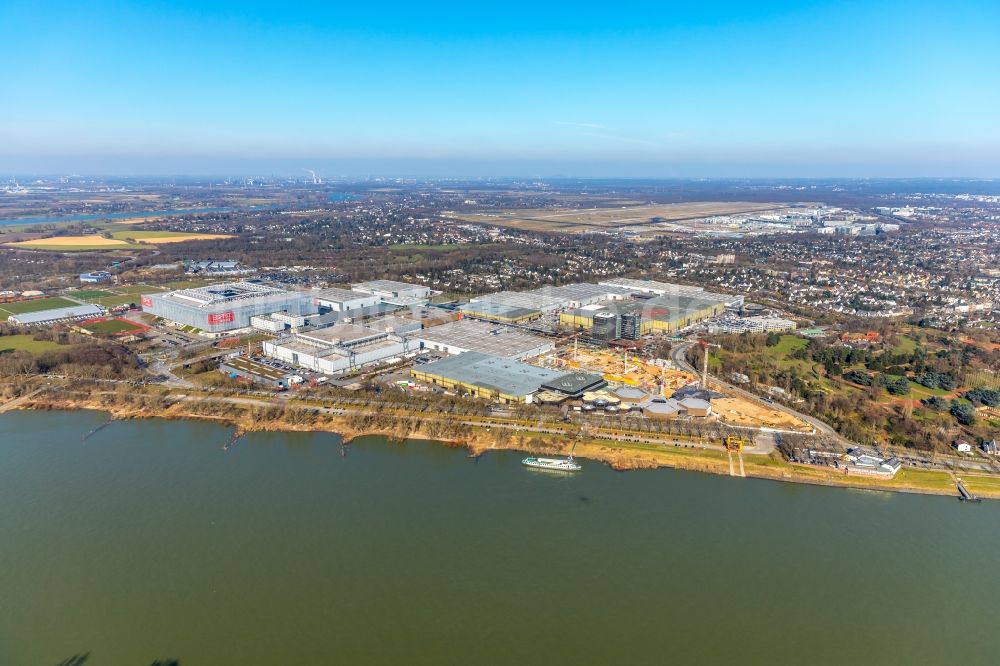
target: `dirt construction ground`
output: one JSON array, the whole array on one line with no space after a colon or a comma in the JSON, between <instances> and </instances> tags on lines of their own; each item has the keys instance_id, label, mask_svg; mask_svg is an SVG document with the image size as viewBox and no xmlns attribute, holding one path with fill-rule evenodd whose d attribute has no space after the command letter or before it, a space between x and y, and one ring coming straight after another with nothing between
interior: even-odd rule
<instances>
[{"instance_id":1,"label":"dirt construction ground","mask_svg":"<svg viewBox=\"0 0 1000 666\"><path fill-rule=\"evenodd\" d=\"M764 427L785 430L792 430L804 432L811 432L811 426L790 415L772 408L752 402L740 397L726 397L712 401L713 410L722 422L734 425L753 427Z\"/></svg>"}]
</instances>

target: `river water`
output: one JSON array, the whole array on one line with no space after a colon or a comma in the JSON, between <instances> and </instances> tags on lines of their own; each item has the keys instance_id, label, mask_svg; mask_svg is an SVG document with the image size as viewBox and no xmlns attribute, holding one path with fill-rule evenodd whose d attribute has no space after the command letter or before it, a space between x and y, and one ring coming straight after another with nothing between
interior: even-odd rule
<instances>
[{"instance_id":1,"label":"river water","mask_svg":"<svg viewBox=\"0 0 1000 666\"><path fill-rule=\"evenodd\" d=\"M182 666L329 664L944 664L995 664L1000 658L1000 576L994 564L1000 547L1000 502L968 506L949 498L854 491L665 470L619 473L585 460L583 472L569 478L523 468L516 453L488 454L476 462L463 451L423 442L391 443L376 437L357 440L343 455L336 435L253 433L225 452L230 430L213 424L156 420L116 422L81 442L105 417L93 412L16 412L0 416L0 665L54 665L76 654L89 653L88 666L146 666L157 659L177 659Z\"/></svg>"}]
</instances>

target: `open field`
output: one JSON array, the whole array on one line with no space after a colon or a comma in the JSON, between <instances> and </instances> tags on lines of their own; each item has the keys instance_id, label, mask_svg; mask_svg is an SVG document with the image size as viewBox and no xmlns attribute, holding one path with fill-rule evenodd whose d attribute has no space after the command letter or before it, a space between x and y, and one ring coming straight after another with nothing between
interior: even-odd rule
<instances>
[{"instance_id":1,"label":"open field","mask_svg":"<svg viewBox=\"0 0 1000 666\"><path fill-rule=\"evenodd\" d=\"M45 340L34 340L32 336L27 334L22 335L4 336L0 337L0 353L15 351L27 351L31 353L36 354L55 349L61 347L57 343Z\"/></svg>"},{"instance_id":2,"label":"open field","mask_svg":"<svg viewBox=\"0 0 1000 666\"><path fill-rule=\"evenodd\" d=\"M109 319L93 320L80 323L81 328L96 334L111 335L140 333L146 330L146 328L130 321L116 318Z\"/></svg>"},{"instance_id":3,"label":"open field","mask_svg":"<svg viewBox=\"0 0 1000 666\"><path fill-rule=\"evenodd\" d=\"M31 300L4 303L0 303L0 319L6 319L6 315L13 315L40 311L50 309L75 306L79 303L60 297L49 297Z\"/></svg>"},{"instance_id":4,"label":"open field","mask_svg":"<svg viewBox=\"0 0 1000 666\"><path fill-rule=\"evenodd\" d=\"M114 238L108 239L98 235L79 235L77 236L60 236L48 238L43 238L7 243L8 247L27 249L61 251L85 251L126 248L130 245L126 241Z\"/></svg>"},{"instance_id":5,"label":"open field","mask_svg":"<svg viewBox=\"0 0 1000 666\"><path fill-rule=\"evenodd\" d=\"M175 243L190 241L233 238L229 234L207 234L161 231L124 230L112 232L112 239L94 234L58 236L11 242L4 244L10 247L28 249L69 252L74 251L113 250L133 247L137 244L152 245Z\"/></svg>"},{"instance_id":6,"label":"open field","mask_svg":"<svg viewBox=\"0 0 1000 666\"><path fill-rule=\"evenodd\" d=\"M465 222L494 225L533 231L575 233L616 229L667 222L695 219L716 215L725 215L775 210L784 207L779 205L744 202L696 202L692 203L664 204L623 207L507 210L478 214L461 214L454 217Z\"/></svg>"},{"instance_id":7,"label":"open field","mask_svg":"<svg viewBox=\"0 0 1000 666\"><path fill-rule=\"evenodd\" d=\"M71 291L67 292L67 295L73 298L83 299L83 300L100 298L115 295L111 292L102 290L79 290L77 291Z\"/></svg>"},{"instance_id":8,"label":"open field","mask_svg":"<svg viewBox=\"0 0 1000 666\"><path fill-rule=\"evenodd\" d=\"M133 303L139 304L139 298L142 293L154 293L164 291L162 287L147 285L128 285L117 287L109 287L103 290L97 290L90 292L69 292L69 294L81 300L108 308L112 308ZM84 293L99 294L94 296L83 296Z\"/></svg>"},{"instance_id":9,"label":"open field","mask_svg":"<svg viewBox=\"0 0 1000 666\"><path fill-rule=\"evenodd\" d=\"M162 231L127 230L113 232L112 235L115 239L125 241L133 240L140 243L160 244L169 243L174 243L197 240L227 239L234 236L225 234L208 234Z\"/></svg>"}]
</instances>

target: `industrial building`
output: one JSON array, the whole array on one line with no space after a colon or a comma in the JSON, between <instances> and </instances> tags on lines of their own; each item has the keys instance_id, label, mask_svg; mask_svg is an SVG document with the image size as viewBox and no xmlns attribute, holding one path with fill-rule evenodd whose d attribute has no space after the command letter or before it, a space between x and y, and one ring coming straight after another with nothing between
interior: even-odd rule
<instances>
[{"instance_id":1,"label":"industrial building","mask_svg":"<svg viewBox=\"0 0 1000 666\"><path fill-rule=\"evenodd\" d=\"M564 374L541 385L541 389L560 394L568 398L579 399L586 393L597 391L607 386L608 382L600 375L576 371Z\"/></svg>"},{"instance_id":2,"label":"industrial building","mask_svg":"<svg viewBox=\"0 0 1000 666\"><path fill-rule=\"evenodd\" d=\"M469 394L473 396L508 403L531 403L535 393L539 391L542 385L553 381L566 374L560 371L537 367L506 358L471 351L442 360L412 368L410 372L411 376L418 381Z\"/></svg>"},{"instance_id":3,"label":"industrial building","mask_svg":"<svg viewBox=\"0 0 1000 666\"><path fill-rule=\"evenodd\" d=\"M337 288L328 288L313 293L313 303L322 311L326 310L340 312L350 312L372 307L380 303L380 296L369 292L348 290Z\"/></svg>"},{"instance_id":4,"label":"industrial building","mask_svg":"<svg viewBox=\"0 0 1000 666\"><path fill-rule=\"evenodd\" d=\"M543 313L550 313L569 308L580 308L603 301L628 299L634 292L626 288L588 283L576 283L557 287L547 287L525 292L515 292L505 291L472 298L470 304L487 303L494 306L503 306L537 310Z\"/></svg>"},{"instance_id":5,"label":"industrial building","mask_svg":"<svg viewBox=\"0 0 1000 666\"><path fill-rule=\"evenodd\" d=\"M211 334L218 334L251 327L251 317L279 312L301 316L314 312L311 295L302 292L292 291L250 282L234 282L195 288L184 289L168 292L142 295L141 302L144 311L174 322L194 327Z\"/></svg>"},{"instance_id":6,"label":"industrial building","mask_svg":"<svg viewBox=\"0 0 1000 666\"><path fill-rule=\"evenodd\" d=\"M729 307L740 307L745 299L742 295L730 295L708 292L702 287L662 282L651 280L642 280L627 278L614 278L599 283L600 285L619 288L654 296L680 296L697 297L705 299L716 299L722 301Z\"/></svg>"},{"instance_id":7,"label":"industrial building","mask_svg":"<svg viewBox=\"0 0 1000 666\"><path fill-rule=\"evenodd\" d=\"M404 354L409 350L410 344L401 337L384 331L353 324L338 324L325 328L298 332L278 340L264 341L263 346L264 354L295 366L330 375L348 372Z\"/></svg>"},{"instance_id":8,"label":"industrial building","mask_svg":"<svg viewBox=\"0 0 1000 666\"><path fill-rule=\"evenodd\" d=\"M219 277L228 277L253 274L257 270L246 266L235 260L207 260L205 261L193 261L188 263L186 272L190 274L196 274L204 276Z\"/></svg>"},{"instance_id":9,"label":"industrial building","mask_svg":"<svg viewBox=\"0 0 1000 666\"><path fill-rule=\"evenodd\" d=\"M367 293L377 296L384 302L404 305L419 304L426 304L430 299L431 291L429 287L390 280L373 280L360 283L352 284L352 291Z\"/></svg>"},{"instance_id":10,"label":"industrial building","mask_svg":"<svg viewBox=\"0 0 1000 666\"><path fill-rule=\"evenodd\" d=\"M97 306L88 304L78 304L80 305L69 306L10 315L7 321L11 323L27 326L36 326L53 324L66 321L72 321L92 318L102 316L105 310Z\"/></svg>"},{"instance_id":11,"label":"industrial building","mask_svg":"<svg viewBox=\"0 0 1000 666\"><path fill-rule=\"evenodd\" d=\"M725 312L726 303L712 296L667 294L648 299L600 303L570 310L559 314L560 324L576 329L582 329L590 332L593 338L603 340L616 339L608 336L634 340L644 335L658 333L673 333Z\"/></svg>"},{"instance_id":12,"label":"industrial building","mask_svg":"<svg viewBox=\"0 0 1000 666\"><path fill-rule=\"evenodd\" d=\"M530 322L543 316L541 310L500 303L495 303L488 301L477 301L460 306L459 310L464 316L510 324L520 324Z\"/></svg>"},{"instance_id":13,"label":"industrial building","mask_svg":"<svg viewBox=\"0 0 1000 666\"><path fill-rule=\"evenodd\" d=\"M555 345L552 341L497 324L493 324L469 319L464 319L415 332L407 337L419 349L429 349L455 355L473 351L513 359L525 359L543 354L553 350Z\"/></svg>"},{"instance_id":14,"label":"industrial building","mask_svg":"<svg viewBox=\"0 0 1000 666\"><path fill-rule=\"evenodd\" d=\"M113 278L112 274L107 271L91 271L93 272L82 273L78 276L81 283L90 284L111 282Z\"/></svg>"}]
</instances>

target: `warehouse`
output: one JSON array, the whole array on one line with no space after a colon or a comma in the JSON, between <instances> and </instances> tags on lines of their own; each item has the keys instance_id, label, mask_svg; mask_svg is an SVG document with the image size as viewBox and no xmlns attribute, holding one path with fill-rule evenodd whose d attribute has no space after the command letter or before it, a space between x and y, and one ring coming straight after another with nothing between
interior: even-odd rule
<instances>
[{"instance_id":1,"label":"warehouse","mask_svg":"<svg viewBox=\"0 0 1000 666\"><path fill-rule=\"evenodd\" d=\"M533 366L510 359L476 352L467 352L429 364L413 367L410 372L412 377L418 381L469 394L473 396L508 403L532 403L534 395L543 384L555 380L564 374L559 371Z\"/></svg>"},{"instance_id":2,"label":"warehouse","mask_svg":"<svg viewBox=\"0 0 1000 666\"><path fill-rule=\"evenodd\" d=\"M404 354L408 349L408 343L402 338L384 331L352 324L339 324L326 328L299 332L279 340L262 342L264 354L295 366L330 375L351 371Z\"/></svg>"},{"instance_id":3,"label":"warehouse","mask_svg":"<svg viewBox=\"0 0 1000 666\"><path fill-rule=\"evenodd\" d=\"M525 292L516 292L504 291L473 298L471 304L487 303L494 306L518 307L548 313L569 308L579 308L604 301L628 299L634 292L626 288L588 283L576 283L557 287L547 287Z\"/></svg>"},{"instance_id":4,"label":"warehouse","mask_svg":"<svg viewBox=\"0 0 1000 666\"><path fill-rule=\"evenodd\" d=\"M541 310L485 301L467 303L459 308L463 315L470 317L503 323L516 324L526 323L539 318L543 315Z\"/></svg>"},{"instance_id":5,"label":"warehouse","mask_svg":"<svg viewBox=\"0 0 1000 666\"><path fill-rule=\"evenodd\" d=\"M470 299L470 305L488 304L492 306L501 306L539 311L545 313L555 312L567 306L562 298L539 293L538 290L531 292L522 292L502 291Z\"/></svg>"},{"instance_id":6,"label":"warehouse","mask_svg":"<svg viewBox=\"0 0 1000 666\"><path fill-rule=\"evenodd\" d=\"M313 293L313 303L322 311L350 312L372 307L380 303L380 297L372 293L335 288L327 288Z\"/></svg>"},{"instance_id":7,"label":"warehouse","mask_svg":"<svg viewBox=\"0 0 1000 666\"><path fill-rule=\"evenodd\" d=\"M730 295L708 292L702 287L662 282L651 280L642 280L626 278L616 278L600 282L601 285L626 289L635 292L656 296L684 296L718 300L724 302L727 307L740 307L745 299L742 295Z\"/></svg>"},{"instance_id":8,"label":"warehouse","mask_svg":"<svg viewBox=\"0 0 1000 666\"><path fill-rule=\"evenodd\" d=\"M560 314L560 324L576 329L591 331L591 336L598 339L607 340L614 334L621 338L636 339L642 335L658 333L672 333L724 313L726 307L725 303L712 297L670 294L644 300L605 303L569 310Z\"/></svg>"},{"instance_id":9,"label":"warehouse","mask_svg":"<svg viewBox=\"0 0 1000 666\"><path fill-rule=\"evenodd\" d=\"M552 341L500 325L473 320L463 319L410 334L409 339L421 349L430 349L451 354L459 354L474 351L506 358L523 359L540 355L553 350L555 345Z\"/></svg>"},{"instance_id":10,"label":"warehouse","mask_svg":"<svg viewBox=\"0 0 1000 666\"><path fill-rule=\"evenodd\" d=\"M352 285L352 291L367 293L377 296L384 302L404 304L409 304L421 301L425 303L430 299L431 291L429 287L390 280L373 280Z\"/></svg>"},{"instance_id":11,"label":"warehouse","mask_svg":"<svg viewBox=\"0 0 1000 666\"><path fill-rule=\"evenodd\" d=\"M252 316L283 312L293 315L306 315L314 312L311 295L301 292L291 291L249 282L233 282L161 293L141 295L142 310L171 321L194 327L211 334L217 334L250 327Z\"/></svg>"},{"instance_id":12,"label":"warehouse","mask_svg":"<svg viewBox=\"0 0 1000 666\"><path fill-rule=\"evenodd\" d=\"M54 324L60 322L86 319L101 316L105 310L97 306L88 304L77 305L11 315L7 321L14 324L29 326Z\"/></svg>"}]
</instances>

